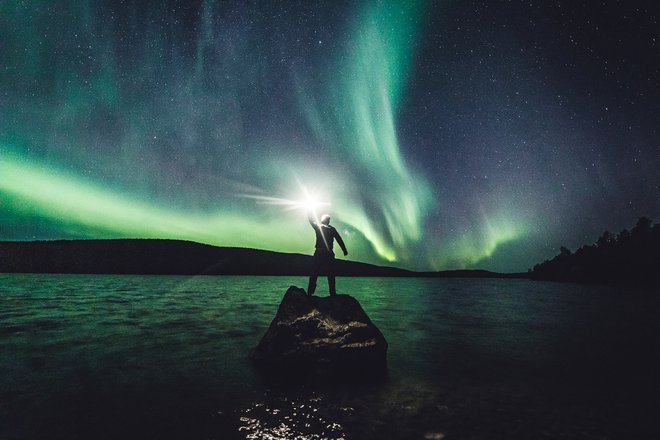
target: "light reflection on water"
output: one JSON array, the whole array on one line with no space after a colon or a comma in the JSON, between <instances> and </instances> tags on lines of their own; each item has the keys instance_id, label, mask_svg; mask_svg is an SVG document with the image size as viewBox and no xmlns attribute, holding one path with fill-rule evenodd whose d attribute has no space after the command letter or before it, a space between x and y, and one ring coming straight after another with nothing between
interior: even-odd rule
<instances>
[{"instance_id":1,"label":"light reflection on water","mask_svg":"<svg viewBox=\"0 0 660 440\"><path fill-rule=\"evenodd\" d=\"M325 439L334 440L342 440L346 438L343 428L338 422L331 419L318 410L327 406L319 395L303 400L291 399L284 397L276 400L272 400L268 403L256 402L241 411L239 431L245 433L245 439L282 439L317 440ZM352 408L342 407L342 411L351 412Z\"/></svg>"},{"instance_id":2,"label":"light reflection on water","mask_svg":"<svg viewBox=\"0 0 660 440\"><path fill-rule=\"evenodd\" d=\"M0 274L0 438L219 438L404 438L481 437L494 432L493 437L538 438L540 430L558 436L584 432L591 436L640 437L651 423L644 414L654 414L654 380L658 366L659 306L657 297L619 289L510 280L339 278L338 291L354 295L388 340L389 383L366 387L327 384L275 387L254 371L248 357L272 319L288 285L305 286L304 277L218 277L47 275Z\"/></svg>"}]
</instances>

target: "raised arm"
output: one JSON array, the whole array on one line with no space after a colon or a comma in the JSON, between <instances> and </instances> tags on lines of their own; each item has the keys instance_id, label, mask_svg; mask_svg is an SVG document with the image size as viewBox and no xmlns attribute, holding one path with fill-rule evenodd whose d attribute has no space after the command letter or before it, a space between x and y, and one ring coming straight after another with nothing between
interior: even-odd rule
<instances>
[{"instance_id":1,"label":"raised arm","mask_svg":"<svg viewBox=\"0 0 660 440\"><path fill-rule=\"evenodd\" d=\"M314 216L311 210L309 211L308 212L308 220L311 226L315 229L319 228L318 227L318 224L314 217Z\"/></svg>"}]
</instances>

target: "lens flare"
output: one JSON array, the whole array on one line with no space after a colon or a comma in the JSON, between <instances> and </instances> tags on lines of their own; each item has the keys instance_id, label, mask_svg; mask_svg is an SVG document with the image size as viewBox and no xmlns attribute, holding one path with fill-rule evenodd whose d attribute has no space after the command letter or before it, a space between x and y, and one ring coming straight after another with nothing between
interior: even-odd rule
<instances>
[{"instance_id":1,"label":"lens flare","mask_svg":"<svg viewBox=\"0 0 660 440\"><path fill-rule=\"evenodd\" d=\"M302 210L306 212L312 212L316 215L317 208L331 206L331 203L326 201L322 201L321 198L314 193L310 192L307 187L298 181L298 184L300 188L301 196L297 199L290 199L277 197L273 196L253 195L246 194L241 196L242 197L255 200L258 203L277 206L281 207L285 210Z\"/></svg>"}]
</instances>

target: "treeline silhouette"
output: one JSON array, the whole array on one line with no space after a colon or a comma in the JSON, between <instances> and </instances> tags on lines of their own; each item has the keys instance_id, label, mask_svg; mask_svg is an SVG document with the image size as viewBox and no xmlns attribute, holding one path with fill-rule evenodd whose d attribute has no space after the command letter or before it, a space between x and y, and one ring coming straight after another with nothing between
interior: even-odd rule
<instances>
[{"instance_id":1,"label":"treeline silhouette","mask_svg":"<svg viewBox=\"0 0 660 440\"><path fill-rule=\"evenodd\" d=\"M595 244L583 246L574 253L562 246L558 255L552 259L536 265L530 273L531 279L544 280L612 284L620 284L640 286L660 286L660 224L653 225L651 219L642 216L629 232L626 228L618 234L613 234L608 231L603 232Z\"/></svg>"}]
</instances>

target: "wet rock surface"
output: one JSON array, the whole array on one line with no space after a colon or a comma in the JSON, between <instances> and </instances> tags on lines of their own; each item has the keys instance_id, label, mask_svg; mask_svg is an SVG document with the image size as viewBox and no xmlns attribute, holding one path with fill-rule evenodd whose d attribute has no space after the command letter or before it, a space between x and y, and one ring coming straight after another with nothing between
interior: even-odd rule
<instances>
[{"instance_id":1,"label":"wet rock surface","mask_svg":"<svg viewBox=\"0 0 660 440\"><path fill-rule=\"evenodd\" d=\"M287 291L270 326L253 353L253 359L257 366L276 374L297 374L301 373L337 376L371 377L385 375L387 343L381 332L371 321L357 300L349 295L338 295L326 297L307 296L303 289L291 286Z\"/></svg>"}]
</instances>

